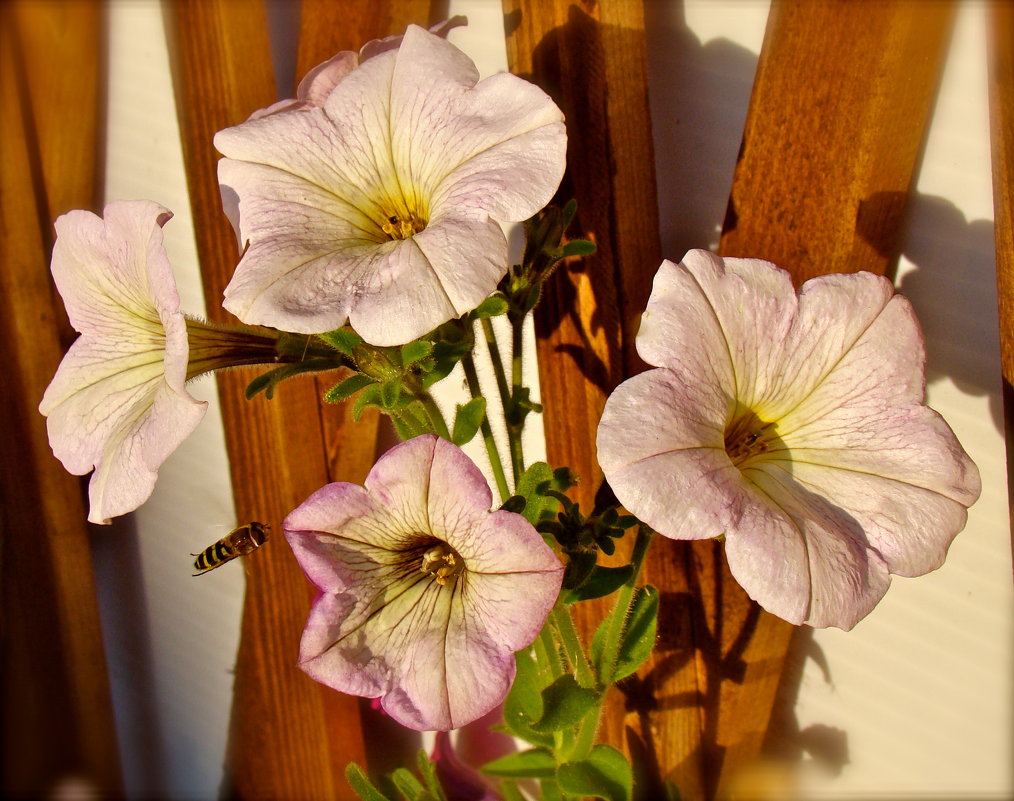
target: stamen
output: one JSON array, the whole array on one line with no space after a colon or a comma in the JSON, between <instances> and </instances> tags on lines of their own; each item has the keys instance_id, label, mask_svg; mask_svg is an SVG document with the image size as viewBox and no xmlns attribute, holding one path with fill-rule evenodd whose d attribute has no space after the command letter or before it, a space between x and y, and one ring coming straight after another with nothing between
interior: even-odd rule
<instances>
[{"instance_id":1,"label":"stamen","mask_svg":"<svg viewBox=\"0 0 1014 801\"><path fill-rule=\"evenodd\" d=\"M409 212L407 216L391 215L387 217L387 221L381 226L381 230L392 239L407 239L424 230L427 224L427 220L421 216L417 216L414 212Z\"/></svg>"},{"instance_id":2,"label":"stamen","mask_svg":"<svg viewBox=\"0 0 1014 801\"><path fill-rule=\"evenodd\" d=\"M725 450L731 460L737 467L747 460L767 452L773 440L777 439L775 423L762 421L752 410L734 419L727 427L724 440Z\"/></svg>"},{"instance_id":3,"label":"stamen","mask_svg":"<svg viewBox=\"0 0 1014 801\"><path fill-rule=\"evenodd\" d=\"M446 543L442 542L428 549L423 555L421 562L420 571L433 576L436 583L441 586L445 586L448 579L453 578L464 570L464 563L459 554Z\"/></svg>"}]
</instances>

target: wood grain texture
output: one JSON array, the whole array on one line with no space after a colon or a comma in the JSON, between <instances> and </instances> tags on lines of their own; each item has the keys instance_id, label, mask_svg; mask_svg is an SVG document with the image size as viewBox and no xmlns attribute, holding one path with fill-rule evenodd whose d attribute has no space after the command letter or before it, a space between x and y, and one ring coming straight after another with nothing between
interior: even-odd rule
<instances>
[{"instance_id":1,"label":"wood grain texture","mask_svg":"<svg viewBox=\"0 0 1014 801\"><path fill-rule=\"evenodd\" d=\"M721 245L723 254L766 257L790 269L798 282L821 273L864 269L884 274L895 259L901 218L933 97L951 12L946 4L903 2L775 3L765 42ZM557 278L536 316L550 461L574 465L586 478L580 499L587 503L602 477L594 463L593 434L607 391L641 367L632 354L631 321L643 308L649 281L658 264L657 235L644 234L655 218L650 140L631 148L626 143L651 131L643 97L643 54L624 60L622 40L643 27L627 19L617 32L608 23L624 15L638 14L633 3L539 4L512 0L504 4L512 71L531 77L553 95L567 114L570 136L569 181L560 194L579 198L582 231L600 244L597 257ZM645 576L662 591L659 640L653 661L625 688L629 730L618 732L614 715L606 719L605 736L611 743L637 749L692 800L728 793L759 757L793 628L760 610L733 581L718 543L683 545L663 541L655 546ZM642 249L624 248L626 226L639 226ZM612 112L616 95L626 97L625 127ZM619 194L624 175L638 190L634 197ZM609 69L614 58L628 70Z\"/></svg>"},{"instance_id":2,"label":"wood grain texture","mask_svg":"<svg viewBox=\"0 0 1014 801\"><path fill-rule=\"evenodd\" d=\"M257 560L246 563L247 587L236 672L229 751L231 794L238 798L336 799L355 798L342 773L349 760L363 761L364 752L357 700L333 692L310 680L297 667L298 644L312 596L311 588L280 536L283 516L331 478L331 465L342 460L330 450L316 384L312 379L289 381L270 402L261 397L245 402L243 388L258 370L234 370L217 376L238 519L269 522L279 540ZM170 37L184 154L210 318L223 321L229 320L219 301L239 258L235 236L221 209L213 137L218 130L243 121L251 112L276 100L263 6L238 0L182 0L169 6Z\"/></svg>"},{"instance_id":3,"label":"wood grain texture","mask_svg":"<svg viewBox=\"0 0 1014 801\"><path fill-rule=\"evenodd\" d=\"M504 7L510 70L537 83L553 97L566 115L568 135L568 173L557 197L561 202L577 198L579 234L597 242L596 255L558 270L550 280L535 317L548 458L553 465L570 465L583 479L573 495L588 510L603 479L594 448L598 420L608 394L619 382L643 368L633 348L637 320L646 303L652 278L661 260L651 124L648 106L643 8L636 2L571 3L506 0ZM700 785L698 689L690 616L686 545L665 541L656 543L645 565L644 580L661 588L663 603L656 652L645 671L609 696L601 738L633 754L650 774L670 775L677 768L682 791L690 799ZM608 608L608 600L579 607L579 624L588 637ZM662 797L658 784L646 787L646 797Z\"/></svg>"},{"instance_id":4,"label":"wood grain texture","mask_svg":"<svg viewBox=\"0 0 1014 801\"><path fill-rule=\"evenodd\" d=\"M953 3L901 1L796 3L776 0L772 7L758 67L720 248L721 255L765 258L790 271L797 285L818 274L864 270L880 274L890 273L896 262L903 213L933 102L953 16ZM697 642L714 642L715 655L698 652L698 665L707 702L704 708L706 782L717 794L729 793L760 754L793 628L756 607L734 583L726 563L715 559L715 543L695 543L694 547L706 609L721 597L721 616L710 612L698 623Z\"/></svg>"},{"instance_id":5,"label":"wood grain texture","mask_svg":"<svg viewBox=\"0 0 1014 801\"><path fill-rule=\"evenodd\" d=\"M5 386L0 400L6 442L0 464L0 543L2 547L2 595L3 747L0 790L5 798L45 797L69 778L88 783L101 797L115 797L122 793L117 745L96 598L81 480L68 474L50 452L44 419L36 408L61 359L69 326L48 271L52 215L73 206L91 207L96 193L95 149L99 73L100 19L98 3L69 3L7 3L0 7L0 209L0 353L5 368ZM80 114L69 126L68 111Z\"/></svg>"},{"instance_id":6,"label":"wood grain texture","mask_svg":"<svg viewBox=\"0 0 1014 801\"><path fill-rule=\"evenodd\" d=\"M997 282L999 309L1001 361L1002 368L1006 450L1009 464L1014 456L1014 181L1011 176L1014 169L1014 3L996 3L991 6L989 16L989 91L995 228ZM1008 489L1011 517L1014 521L1014 470L1008 469Z\"/></svg>"}]
</instances>

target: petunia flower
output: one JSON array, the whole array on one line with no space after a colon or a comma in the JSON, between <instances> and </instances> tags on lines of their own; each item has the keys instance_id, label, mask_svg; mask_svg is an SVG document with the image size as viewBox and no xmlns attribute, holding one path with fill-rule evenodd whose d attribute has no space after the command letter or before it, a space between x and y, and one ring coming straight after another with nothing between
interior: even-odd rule
<instances>
[{"instance_id":1,"label":"petunia flower","mask_svg":"<svg viewBox=\"0 0 1014 801\"><path fill-rule=\"evenodd\" d=\"M335 482L317 491L287 517L282 526L298 561L320 592L310 612L300 647L300 667L315 680L347 694L381 698L384 710L403 725L418 730L450 730L483 716L505 698L515 672L514 652L533 642L559 594L563 565L534 529L522 516L502 510L490 512L491 492L480 471L459 448L430 434L404 442L386 453L373 467L363 486Z\"/></svg>"},{"instance_id":2,"label":"petunia flower","mask_svg":"<svg viewBox=\"0 0 1014 801\"><path fill-rule=\"evenodd\" d=\"M215 144L225 157L218 165L224 204L237 225L240 242L249 244L226 291L225 307L244 321L304 333L320 333L349 322L370 344L401 345L474 308L493 291L508 267L507 244L499 223L527 219L550 200L564 172L566 137L560 110L542 90L510 74L498 74L480 82L473 62L438 35L410 25L399 48L376 53L348 72L325 79L334 86L326 98L245 122L216 134Z\"/></svg>"},{"instance_id":3,"label":"petunia flower","mask_svg":"<svg viewBox=\"0 0 1014 801\"><path fill-rule=\"evenodd\" d=\"M297 87L296 97L281 100L264 109L255 111L249 119L258 119L280 112L322 107L327 98L338 82L364 61L381 53L398 49L403 39L403 34L372 40L357 51L342 51L308 71ZM467 18L461 14L430 27L429 32L445 38L452 29L467 25Z\"/></svg>"},{"instance_id":4,"label":"petunia flower","mask_svg":"<svg viewBox=\"0 0 1014 801\"><path fill-rule=\"evenodd\" d=\"M106 206L103 219L87 211L72 211L55 221L57 236L50 268L74 329L82 333L64 357L38 408L46 418L51 447L68 471L79 476L94 470L89 486L90 522L108 523L110 518L136 509L151 495L160 465L198 425L208 405L192 397L185 388L189 351L186 320L179 310L179 296L163 243L162 227L173 213L151 201L119 201Z\"/></svg>"},{"instance_id":5,"label":"petunia flower","mask_svg":"<svg viewBox=\"0 0 1014 801\"><path fill-rule=\"evenodd\" d=\"M886 279L867 273L822 276L806 282L796 295L788 273L763 260L724 259L703 251L690 251L681 264L662 262L637 338L638 353L655 368L623 382L608 399L598 432L598 459L620 502L649 525L674 540L723 536L730 570L749 595L767 610L795 624L851 628L881 600L893 575L917 576L938 568L981 488L978 471L940 415L924 405L924 344L913 310Z\"/></svg>"}]
</instances>

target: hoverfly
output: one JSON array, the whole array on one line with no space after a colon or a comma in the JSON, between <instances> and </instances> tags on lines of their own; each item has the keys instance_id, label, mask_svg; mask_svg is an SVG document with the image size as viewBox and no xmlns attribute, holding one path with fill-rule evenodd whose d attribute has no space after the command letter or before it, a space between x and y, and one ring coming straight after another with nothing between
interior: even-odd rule
<instances>
[{"instance_id":1,"label":"hoverfly","mask_svg":"<svg viewBox=\"0 0 1014 801\"><path fill-rule=\"evenodd\" d=\"M252 522L245 525L237 527L224 537L198 554L190 554L197 557L194 562L194 567L197 572L192 575L198 576L208 572L237 557L246 555L251 553L267 541L269 525L256 522Z\"/></svg>"}]
</instances>

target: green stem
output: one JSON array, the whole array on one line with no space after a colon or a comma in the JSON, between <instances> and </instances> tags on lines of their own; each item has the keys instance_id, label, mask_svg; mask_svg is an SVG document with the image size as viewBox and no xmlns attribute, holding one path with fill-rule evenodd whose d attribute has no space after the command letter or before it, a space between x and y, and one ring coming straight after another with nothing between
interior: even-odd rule
<instances>
[{"instance_id":1,"label":"green stem","mask_svg":"<svg viewBox=\"0 0 1014 801\"><path fill-rule=\"evenodd\" d=\"M511 397L516 398L521 397L523 386L523 366L524 316L516 320L513 315L509 315L512 328ZM512 436L510 440L512 462L517 478L525 471L525 465L523 453L522 431L518 431L516 437Z\"/></svg>"},{"instance_id":2,"label":"green stem","mask_svg":"<svg viewBox=\"0 0 1014 801\"><path fill-rule=\"evenodd\" d=\"M503 363L492 322L489 318L483 318L481 322L503 408L510 453L514 484L517 485L524 470L523 447L521 438L523 426L516 426L511 422L517 413L513 406L520 388L520 365L521 357L519 345L515 343L512 358L512 378L515 384L513 391L508 385Z\"/></svg>"},{"instance_id":3,"label":"green stem","mask_svg":"<svg viewBox=\"0 0 1014 801\"><path fill-rule=\"evenodd\" d=\"M576 680L581 687L591 688L595 686L595 678L586 656L569 609L566 605L560 603L550 612L550 619L565 654L574 671Z\"/></svg>"},{"instance_id":4,"label":"green stem","mask_svg":"<svg viewBox=\"0 0 1014 801\"><path fill-rule=\"evenodd\" d=\"M611 614L605 640L603 644L599 681L601 687L605 688L612 682L623 629L640 570L649 546L654 537L654 532L642 524L638 524L636 537L631 556L630 564L633 568L631 575L618 591L616 603Z\"/></svg>"},{"instance_id":5,"label":"green stem","mask_svg":"<svg viewBox=\"0 0 1014 801\"><path fill-rule=\"evenodd\" d=\"M432 396L428 391L424 391L417 397L426 412L432 425L433 429L437 435L449 441L451 437L445 419L439 407Z\"/></svg>"},{"instance_id":6,"label":"green stem","mask_svg":"<svg viewBox=\"0 0 1014 801\"><path fill-rule=\"evenodd\" d=\"M488 413L484 413L480 428L489 458L494 477L502 502L506 502L510 494L502 464L489 422ZM470 351L461 361L470 393L473 398L483 397L479 383L473 356Z\"/></svg>"}]
</instances>

